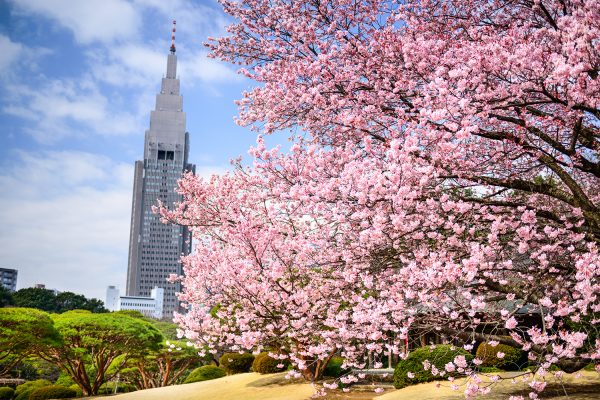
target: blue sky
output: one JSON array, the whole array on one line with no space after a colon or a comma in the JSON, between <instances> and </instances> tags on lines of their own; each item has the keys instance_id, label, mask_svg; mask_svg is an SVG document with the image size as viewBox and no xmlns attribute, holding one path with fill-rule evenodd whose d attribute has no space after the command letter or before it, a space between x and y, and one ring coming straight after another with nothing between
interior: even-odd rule
<instances>
[{"instance_id":1,"label":"blue sky","mask_svg":"<svg viewBox=\"0 0 600 400\"><path fill-rule=\"evenodd\" d=\"M208 58L203 44L209 36L222 36L229 21L215 1L165 0L0 0L0 213L0 267L19 269L18 288L29 287L38 282L62 291L68 290L104 300L106 285L116 285L123 289L125 283L134 160L142 159L144 134L166 64L172 18L177 20L176 44L179 63L178 69L191 141L191 161L197 164L197 173L204 176L228 170L230 159L245 154L257 135L234 124L237 109L233 101L254 84L238 75L234 67Z\"/></svg>"}]
</instances>

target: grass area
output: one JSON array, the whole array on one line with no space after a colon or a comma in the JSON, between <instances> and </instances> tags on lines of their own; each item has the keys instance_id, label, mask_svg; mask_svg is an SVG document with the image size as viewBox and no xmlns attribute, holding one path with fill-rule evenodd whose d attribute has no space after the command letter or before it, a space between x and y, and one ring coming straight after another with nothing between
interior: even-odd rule
<instances>
[{"instance_id":1,"label":"grass area","mask_svg":"<svg viewBox=\"0 0 600 400\"><path fill-rule=\"evenodd\" d=\"M262 375L254 373L244 373L204 382L153 389L106 397L98 397L94 399L129 400L295 400L308 400L315 391L312 386L299 380L288 380L284 378L285 373ZM464 399L465 379L455 380L460 389L454 392L447 381L434 382L415 385L399 390L390 390L379 396L371 391L353 391L347 394L340 391L330 391L324 399L329 400L455 400ZM581 371L579 379L573 375L565 375L561 382L551 376L547 376L548 386L539 398L558 400L566 399L573 400L585 400L600 399L600 375L592 371ZM505 400L511 395L521 395L528 399L528 382L524 378L530 378L531 374L521 373L508 373L504 372L500 381L496 382L492 393L481 398L487 400Z\"/></svg>"}]
</instances>

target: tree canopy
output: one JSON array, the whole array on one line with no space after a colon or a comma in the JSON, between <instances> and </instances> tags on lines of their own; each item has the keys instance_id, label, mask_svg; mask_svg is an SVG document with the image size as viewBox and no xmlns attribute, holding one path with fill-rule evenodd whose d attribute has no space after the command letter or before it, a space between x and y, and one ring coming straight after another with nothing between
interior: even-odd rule
<instances>
[{"instance_id":1,"label":"tree canopy","mask_svg":"<svg viewBox=\"0 0 600 400\"><path fill-rule=\"evenodd\" d=\"M103 383L113 378L126 364L129 359L159 349L163 338L160 332L150 324L142 320L118 313L93 314L88 311L70 311L65 313L52 315L55 327L62 337L62 344L58 346L46 346L37 351L40 357L61 367L80 387L85 395L95 395Z\"/></svg>"},{"instance_id":2,"label":"tree canopy","mask_svg":"<svg viewBox=\"0 0 600 400\"><path fill-rule=\"evenodd\" d=\"M96 313L101 312L107 312L102 301L95 299L88 299L83 295L70 292L60 292L57 294L51 290L43 288L25 288L17 291L11 295L13 304L19 307L26 307L35 308L49 312L61 313L66 311L78 309L91 311Z\"/></svg>"},{"instance_id":3,"label":"tree canopy","mask_svg":"<svg viewBox=\"0 0 600 400\"><path fill-rule=\"evenodd\" d=\"M53 325L53 322L49 315L42 311L34 309L24 308L0 308L0 375L7 373L15 365L20 361L30 355L35 354L38 349L49 345L58 346L62 343L60 335Z\"/></svg>"}]
</instances>

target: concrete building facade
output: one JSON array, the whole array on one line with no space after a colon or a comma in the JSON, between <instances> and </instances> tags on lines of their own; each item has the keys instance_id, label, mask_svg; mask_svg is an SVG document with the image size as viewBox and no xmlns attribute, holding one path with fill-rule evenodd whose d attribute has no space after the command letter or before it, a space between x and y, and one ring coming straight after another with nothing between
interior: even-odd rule
<instances>
[{"instance_id":1,"label":"concrete building facade","mask_svg":"<svg viewBox=\"0 0 600 400\"><path fill-rule=\"evenodd\" d=\"M160 92L156 97L155 109L151 112L149 129L145 132L144 151L144 159L135 163L128 269L126 291L127 296L140 297L149 297L154 287L164 288L164 305L162 318L171 319L174 311L179 310L179 303L175 294L181 290L180 284L167 282L167 278L172 274L182 275L180 257L189 253L191 249L191 235L187 228L160 222L160 217L151 210L159 200L166 205L171 206L182 198L174 191L178 180L186 172L195 172L195 165L188 163L189 149L189 134L186 130L186 116L183 110L183 101L180 91L180 82L177 76L177 58L173 42L167 61L166 75L162 80Z\"/></svg>"},{"instance_id":2,"label":"concrete building facade","mask_svg":"<svg viewBox=\"0 0 600 400\"><path fill-rule=\"evenodd\" d=\"M0 268L0 285L11 291L16 291L18 272L18 270L14 269L4 268Z\"/></svg>"},{"instance_id":3,"label":"concrete building facade","mask_svg":"<svg viewBox=\"0 0 600 400\"><path fill-rule=\"evenodd\" d=\"M132 310L137 311L150 318L163 319L164 303L164 288L154 287L151 291L149 297L133 296L120 296L119 289L114 286L109 286L107 290L105 306L109 311Z\"/></svg>"}]
</instances>

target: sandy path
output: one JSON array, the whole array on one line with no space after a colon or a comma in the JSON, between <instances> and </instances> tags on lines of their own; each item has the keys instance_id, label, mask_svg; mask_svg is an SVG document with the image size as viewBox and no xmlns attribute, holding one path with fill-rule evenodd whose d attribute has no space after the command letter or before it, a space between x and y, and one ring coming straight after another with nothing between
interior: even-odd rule
<instances>
[{"instance_id":1,"label":"sandy path","mask_svg":"<svg viewBox=\"0 0 600 400\"><path fill-rule=\"evenodd\" d=\"M293 383L285 384L289 382L282 378L285 374L262 375L255 373L244 373L208 381L182 385L176 385L168 387L145 390L107 397L95 397L94 399L129 400L238 400L306 400L314 393L313 387L307 384Z\"/></svg>"}]
</instances>

